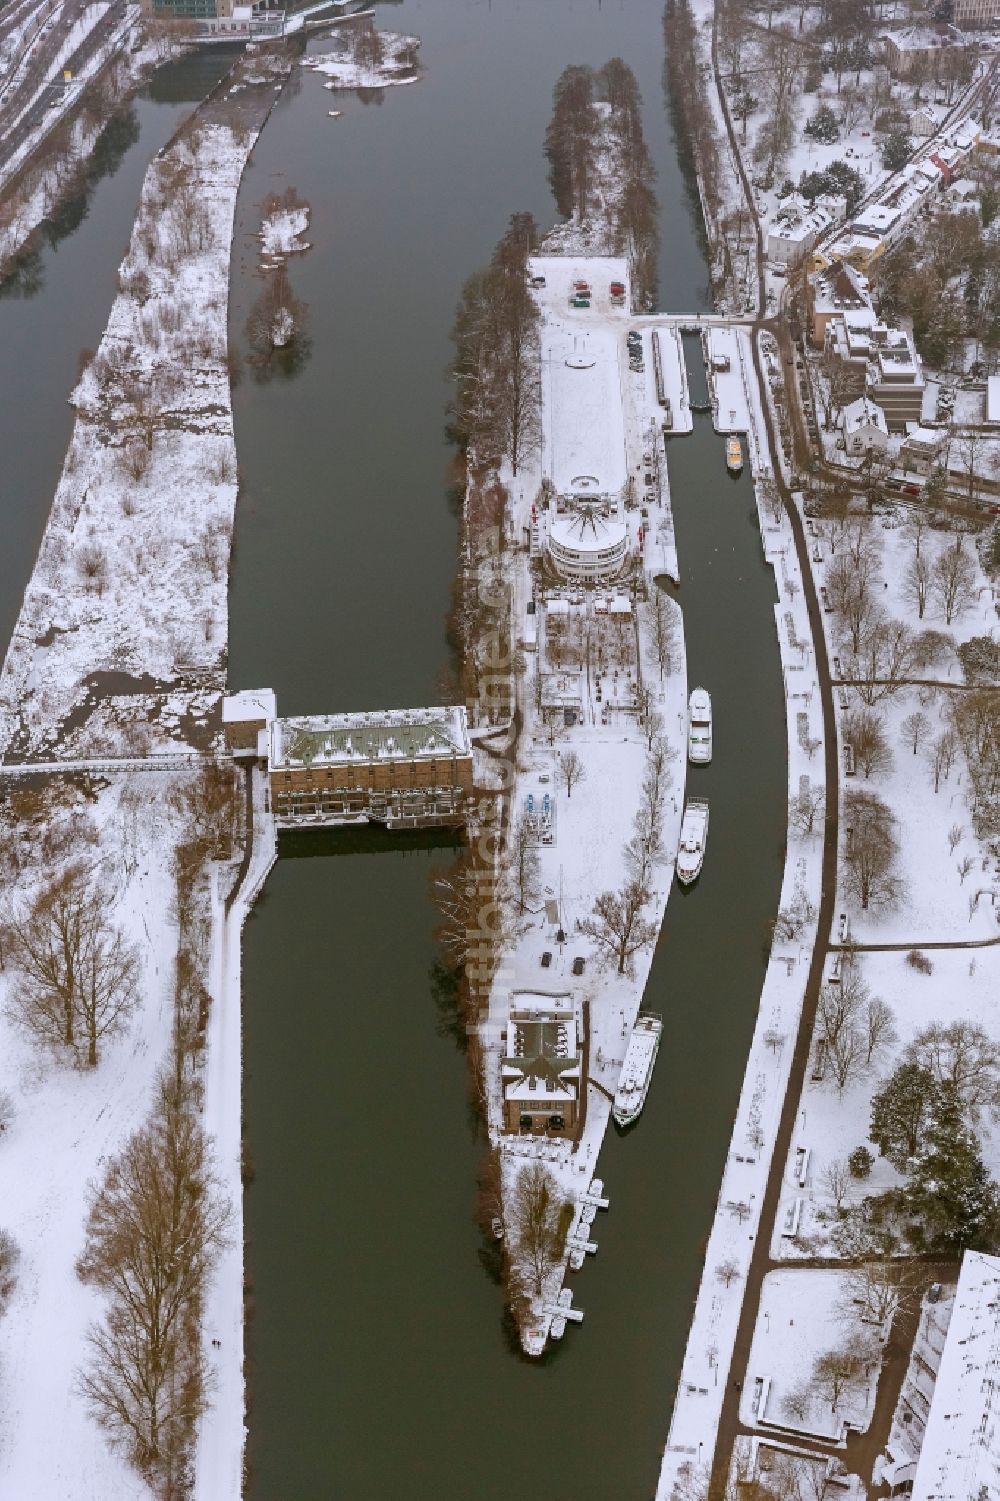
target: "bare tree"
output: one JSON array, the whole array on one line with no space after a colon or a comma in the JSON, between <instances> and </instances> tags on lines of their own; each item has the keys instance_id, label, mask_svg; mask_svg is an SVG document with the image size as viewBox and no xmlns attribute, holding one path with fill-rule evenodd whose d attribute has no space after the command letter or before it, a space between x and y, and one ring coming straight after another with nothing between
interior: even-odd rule
<instances>
[{"instance_id":1,"label":"bare tree","mask_svg":"<svg viewBox=\"0 0 1000 1501\"><path fill-rule=\"evenodd\" d=\"M739 1268L736 1262L731 1259L727 1259L719 1264L716 1268L716 1275L719 1281L727 1288L734 1282L739 1275Z\"/></svg>"},{"instance_id":2,"label":"bare tree","mask_svg":"<svg viewBox=\"0 0 1000 1501\"><path fill-rule=\"evenodd\" d=\"M207 1276L225 1240L228 1209L212 1176L206 1139L192 1109L164 1082L152 1120L129 1138L121 1152L110 1161L101 1185L92 1189L84 1250L77 1267L80 1278L109 1296L104 1319L89 1332L90 1360L79 1378L79 1386L96 1420L125 1451L134 1467L166 1498L182 1494L182 1477L189 1463L195 1424L205 1405L197 1320Z\"/></svg>"},{"instance_id":3,"label":"bare tree","mask_svg":"<svg viewBox=\"0 0 1000 1501\"><path fill-rule=\"evenodd\" d=\"M576 752L570 751L558 754L557 763L560 777L567 791L567 798L571 797L572 787L586 779L586 767Z\"/></svg>"},{"instance_id":4,"label":"bare tree","mask_svg":"<svg viewBox=\"0 0 1000 1501\"><path fill-rule=\"evenodd\" d=\"M20 1249L13 1235L7 1229L0 1229L0 1311L1 1313L16 1284L18 1267L20 1260Z\"/></svg>"},{"instance_id":5,"label":"bare tree","mask_svg":"<svg viewBox=\"0 0 1000 1501\"><path fill-rule=\"evenodd\" d=\"M836 1210L840 1211L851 1187L852 1179L846 1159L833 1159L824 1169L821 1175L821 1185L833 1200Z\"/></svg>"},{"instance_id":6,"label":"bare tree","mask_svg":"<svg viewBox=\"0 0 1000 1501\"><path fill-rule=\"evenodd\" d=\"M892 758L882 717L870 708L860 708L844 716L843 731L845 741L852 746L856 762L867 777L886 773L892 766Z\"/></svg>"},{"instance_id":7,"label":"bare tree","mask_svg":"<svg viewBox=\"0 0 1000 1501\"><path fill-rule=\"evenodd\" d=\"M815 832L817 821L825 808L825 788L821 785L812 785L805 777L804 784L800 783L799 791L790 799L788 818L790 830L802 836L809 836Z\"/></svg>"},{"instance_id":8,"label":"bare tree","mask_svg":"<svg viewBox=\"0 0 1000 1501\"><path fill-rule=\"evenodd\" d=\"M863 1008L861 1020L866 1048L865 1062L870 1067L877 1057L888 1049L896 1038L896 1031L893 1011L885 1001L878 997L868 997Z\"/></svg>"},{"instance_id":9,"label":"bare tree","mask_svg":"<svg viewBox=\"0 0 1000 1501\"><path fill-rule=\"evenodd\" d=\"M654 583L645 611L647 626L659 667L661 680L672 671L677 653L678 635L677 609L661 587Z\"/></svg>"},{"instance_id":10,"label":"bare tree","mask_svg":"<svg viewBox=\"0 0 1000 1501\"><path fill-rule=\"evenodd\" d=\"M930 728L930 721L927 715L921 711L917 710L909 715L902 721L901 730L905 742L910 748L913 755L917 755L918 750L923 743Z\"/></svg>"},{"instance_id":11,"label":"bare tree","mask_svg":"<svg viewBox=\"0 0 1000 1501\"><path fill-rule=\"evenodd\" d=\"M919 1263L886 1256L877 1256L848 1269L845 1274L842 1313L849 1318L860 1316L863 1321L883 1328L900 1309L912 1307L916 1300L921 1283L921 1275Z\"/></svg>"},{"instance_id":12,"label":"bare tree","mask_svg":"<svg viewBox=\"0 0 1000 1501\"><path fill-rule=\"evenodd\" d=\"M970 552L965 549L962 537L958 537L935 560L932 572L932 583L936 599L945 615L946 623L951 624L954 618L968 609L975 599L976 567Z\"/></svg>"},{"instance_id":13,"label":"bare tree","mask_svg":"<svg viewBox=\"0 0 1000 1501\"><path fill-rule=\"evenodd\" d=\"M525 816L515 821L509 846L512 883L519 910L523 912L539 900L540 861L535 833Z\"/></svg>"},{"instance_id":14,"label":"bare tree","mask_svg":"<svg viewBox=\"0 0 1000 1501\"><path fill-rule=\"evenodd\" d=\"M903 596L917 608L918 618L923 619L929 597L932 579L932 566L926 555L918 551L907 566L903 579Z\"/></svg>"},{"instance_id":15,"label":"bare tree","mask_svg":"<svg viewBox=\"0 0 1000 1501\"><path fill-rule=\"evenodd\" d=\"M534 1295L541 1294L547 1277L562 1257L567 1227L557 1183L553 1175L542 1162L533 1161L520 1169L509 1202L509 1221L514 1231L518 1257L530 1274Z\"/></svg>"},{"instance_id":16,"label":"bare tree","mask_svg":"<svg viewBox=\"0 0 1000 1501\"><path fill-rule=\"evenodd\" d=\"M815 1360L810 1381L811 1389L816 1396L829 1401L832 1412L836 1412L845 1395L857 1388L862 1381L871 1355L855 1340L823 1353Z\"/></svg>"},{"instance_id":17,"label":"bare tree","mask_svg":"<svg viewBox=\"0 0 1000 1501\"><path fill-rule=\"evenodd\" d=\"M6 926L6 955L17 972L8 1002L15 1020L35 1039L84 1058L88 1066L97 1066L99 1040L121 1029L137 1004L140 966L136 950L110 921L111 893L81 862L72 862L12 916Z\"/></svg>"},{"instance_id":18,"label":"bare tree","mask_svg":"<svg viewBox=\"0 0 1000 1501\"><path fill-rule=\"evenodd\" d=\"M928 748L927 757L932 775L935 794L939 791L941 780L948 780L959 746L958 738L952 729L946 727L933 741Z\"/></svg>"},{"instance_id":19,"label":"bare tree","mask_svg":"<svg viewBox=\"0 0 1000 1501\"><path fill-rule=\"evenodd\" d=\"M934 1023L920 1031L906 1049L905 1059L929 1071L937 1083L952 1086L971 1112L976 1113L984 1106L1000 1108L1000 1044L994 1041L981 1024L968 1020L959 1020L949 1023Z\"/></svg>"},{"instance_id":20,"label":"bare tree","mask_svg":"<svg viewBox=\"0 0 1000 1501\"><path fill-rule=\"evenodd\" d=\"M852 788L844 796L844 813L846 832L844 891L866 911L885 912L897 906L905 885L897 870L898 842L895 831L896 821L889 807L875 794L861 788Z\"/></svg>"},{"instance_id":21,"label":"bare tree","mask_svg":"<svg viewBox=\"0 0 1000 1501\"><path fill-rule=\"evenodd\" d=\"M604 892L595 901L593 915L581 921L581 929L612 956L617 963L619 975L628 972L633 956L643 948L654 942L657 934L657 926L641 916L650 899L649 891L634 880L629 880L620 893Z\"/></svg>"},{"instance_id":22,"label":"bare tree","mask_svg":"<svg viewBox=\"0 0 1000 1501\"><path fill-rule=\"evenodd\" d=\"M871 619L861 630L854 651L852 673L858 680L858 693L864 703L870 706L894 694L899 690L912 668L913 656L913 633L904 622L884 618Z\"/></svg>"}]
</instances>

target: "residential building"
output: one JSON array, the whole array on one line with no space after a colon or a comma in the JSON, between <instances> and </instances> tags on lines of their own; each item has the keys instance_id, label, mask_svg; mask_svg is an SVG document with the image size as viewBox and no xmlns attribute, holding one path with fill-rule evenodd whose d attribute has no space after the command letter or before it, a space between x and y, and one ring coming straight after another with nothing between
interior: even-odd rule
<instances>
[{"instance_id":1,"label":"residential building","mask_svg":"<svg viewBox=\"0 0 1000 1501\"><path fill-rule=\"evenodd\" d=\"M542 1131L556 1135L571 1135L577 1123L580 1103L582 1065L576 1004L568 993L550 995L531 992L515 992L511 999L501 1071L504 1125L507 1132Z\"/></svg>"},{"instance_id":2,"label":"residential building","mask_svg":"<svg viewBox=\"0 0 1000 1501\"><path fill-rule=\"evenodd\" d=\"M848 404L843 410L841 417L846 452L852 456L864 455L874 450L884 451L888 443L888 430L885 415L880 407L868 398L863 397Z\"/></svg>"},{"instance_id":3,"label":"residential building","mask_svg":"<svg viewBox=\"0 0 1000 1501\"><path fill-rule=\"evenodd\" d=\"M899 78L909 77L916 69L925 68L928 77L937 76L941 67L942 53L975 50L978 44L975 40L964 36L959 27L953 24L943 23L935 27L913 26L884 34L882 38L885 62L892 76Z\"/></svg>"},{"instance_id":4,"label":"residential building","mask_svg":"<svg viewBox=\"0 0 1000 1501\"><path fill-rule=\"evenodd\" d=\"M875 322L875 316L871 309L868 279L853 265L835 260L810 279L809 290L812 327L812 341L815 347L822 348L826 340L827 328L832 319L854 312Z\"/></svg>"},{"instance_id":5,"label":"residential building","mask_svg":"<svg viewBox=\"0 0 1000 1501\"><path fill-rule=\"evenodd\" d=\"M947 110L945 106L925 101L911 112L908 121L908 128L911 135L923 137L931 137L937 134L941 128L947 116Z\"/></svg>"},{"instance_id":6,"label":"residential building","mask_svg":"<svg viewBox=\"0 0 1000 1501\"><path fill-rule=\"evenodd\" d=\"M968 1250L963 1259L951 1317L938 1369L913 1483L912 1501L1000 1501L1000 1258Z\"/></svg>"},{"instance_id":7,"label":"residential building","mask_svg":"<svg viewBox=\"0 0 1000 1501\"><path fill-rule=\"evenodd\" d=\"M987 424L994 425L1000 424L1000 376L995 375L987 377L987 385L985 411L985 419Z\"/></svg>"},{"instance_id":8,"label":"residential building","mask_svg":"<svg viewBox=\"0 0 1000 1501\"><path fill-rule=\"evenodd\" d=\"M971 26L975 27L992 25L1000 21L1000 3L996 0L952 0L952 17L954 24L960 27Z\"/></svg>"},{"instance_id":9,"label":"residential building","mask_svg":"<svg viewBox=\"0 0 1000 1501\"><path fill-rule=\"evenodd\" d=\"M920 424L925 383L921 362L910 333L904 330L877 325L873 331L872 364L869 374L868 394L883 409L890 432L904 432L908 422Z\"/></svg>"},{"instance_id":10,"label":"residential building","mask_svg":"<svg viewBox=\"0 0 1000 1501\"><path fill-rule=\"evenodd\" d=\"M779 202L775 218L768 224L766 245L767 257L773 264L789 266L798 263L813 247L821 236L846 215L846 198L834 195L823 195L810 204L797 191Z\"/></svg>"},{"instance_id":11,"label":"residential building","mask_svg":"<svg viewBox=\"0 0 1000 1501\"><path fill-rule=\"evenodd\" d=\"M918 426L908 433L900 448L900 464L904 471L926 474L940 462L948 440L947 432L941 429Z\"/></svg>"}]
</instances>

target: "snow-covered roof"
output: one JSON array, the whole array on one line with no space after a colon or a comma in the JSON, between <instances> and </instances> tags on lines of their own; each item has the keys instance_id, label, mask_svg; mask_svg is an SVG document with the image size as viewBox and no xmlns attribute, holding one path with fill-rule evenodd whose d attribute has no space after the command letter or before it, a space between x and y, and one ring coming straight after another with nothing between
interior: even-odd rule
<instances>
[{"instance_id":1,"label":"snow-covered roof","mask_svg":"<svg viewBox=\"0 0 1000 1501\"><path fill-rule=\"evenodd\" d=\"M557 332L543 338L543 403L546 407L545 426L550 441L548 457L549 477L558 495L617 495L626 483L625 434L617 340L611 330L595 329L577 333Z\"/></svg>"},{"instance_id":2,"label":"snow-covered roof","mask_svg":"<svg viewBox=\"0 0 1000 1501\"><path fill-rule=\"evenodd\" d=\"M557 546L584 556L592 554L597 555L620 548L627 535L625 524L602 517L594 508L588 507L556 518L550 528L550 539Z\"/></svg>"},{"instance_id":3,"label":"snow-covered roof","mask_svg":"<svg viewBox=\"0 0 1000 1501\"><path fill-rule=\"evenodd\" d=\"M1000 376L993 376L987 377L986 408L986 421L992 423L1000 423Z\"/></svg>"},{"instance_id":4,"label":"snow-covered roof","mask_svg":"<svg viewBox=\"0 0 1000 1501\"><path fill-rule=\"evenodd\" d=\"M464 757L472 754L464 705L432 708L275 719L271 727L270 763L272 770L321 764L430 759L453 755Z\"/></svg>"},{"instance_id":5,"label":"snow-covered roof","mask_svg":"<svg viewBox=\"0 0 1000 1501\"><path fill-rule=\"evenodd\" d=\"M540 996L518 996L508 1017L504 1054L501 1065L505 1098L527 1103L536 1099L551 1101L556 1099L573 1100L577 1097L581 1069L575 1008L568 1000Z\"/></svg>"},{"instance_id":6,"label":"snow-covered roof","mask_svg":"<svg viewBox=\"0 0 1000 1501\"><path fill-rule=\"evenodd\" d=\"M264 721L269 722L276 717L276 698L272 689L242 690L224 697L222 703L222 724L229 724Z\"/></svg>"},{"instance_id":7,"label":"snow-covered roof","mask_svg":"<svg viewBox=\"0 0 1000 1501\"><path fill-rule=\"evenodd\" d=\"M946 118L948 112L945 106L926 101L911 111L911 120L916 116L935 126L940 126Z\"/></svg>"},{"instance_id":8,"label":"snow-covered roof","mask_svg":"<svg viewBox=\"0 0 1000 1501\"><path fill-rule=\"evenodd\" d=\"M951 1321L941 1360L912 1491L912 1501L975 1501L1000 1495L1000 1258L969 1250L963 1260Z\"/></svg>"},{"instance_id":9,"label":"snow-covered roof","mask_svg":"<svg viewBox=\"0 0 1000 1501\"><path fill-rule=\"evenodd\" d=\"M936 28L921 26L913 26L883 34L883 40L903 52L914 52L941 49L966 43L967 39L959 29L948 23Z\"/></svg>"},{"instance_id":10,"label":"snow-covered roof","mask_svg":"<svg viewBox=\"0 0 1000 1501\"><path fill-rule=\"evenodd\" d=\"M851 435L867 427L874 427L886 434L888 430L884 412L878 404L868 398L860 397L843 408L842 420L845 433Z\"/></svg>"},{"instance_id":11,"label":"snow-covered roof","mask_svg":"<svg viewBox=\"0 0 1000 1501\"><path fill-rule=\"evenodd\" d=\"M937 452L946 439L946 434L939 430L920 425L914 427L908 432L903 446L913 451L924 451Z\"/></svg>"},{"instance_id":12,"label":"snow-covered roof","mask_svg":"<svg viewBox=\"0 0 1000 1501\"><path fill-rule=\"evenodd\" d=\"M837 260L815 277L814 284L814 297L815 309L819 314L850 309L871 309L867 278L853 266Z\"/></svg>"}]
</instances>

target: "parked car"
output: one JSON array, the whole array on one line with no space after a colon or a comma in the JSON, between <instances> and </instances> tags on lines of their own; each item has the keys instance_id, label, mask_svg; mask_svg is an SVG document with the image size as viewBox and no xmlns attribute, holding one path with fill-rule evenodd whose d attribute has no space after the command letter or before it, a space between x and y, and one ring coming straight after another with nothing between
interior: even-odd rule
<instances>
[{"instance_id":1,"label":"parked car","mask_svg":"<svg viewBox=\"0 0 1000 1501\"><path fill-rule=\"evenodd\" d=\"M573 960L572 969L572 973L576 976L583 975L585 966L585 960L582 956L578 956Z\"/></svg>"},{"instance_id":2,"label":"parked car","mask_svg":"<svg viewBox=\"0 0 1000 1501\"><path fill-rule=\"evenodd\" d=\"M546 968L550 967L552 962L552 951L544 951L541 956L541 967Z\"/></svg>"}]
</instances>

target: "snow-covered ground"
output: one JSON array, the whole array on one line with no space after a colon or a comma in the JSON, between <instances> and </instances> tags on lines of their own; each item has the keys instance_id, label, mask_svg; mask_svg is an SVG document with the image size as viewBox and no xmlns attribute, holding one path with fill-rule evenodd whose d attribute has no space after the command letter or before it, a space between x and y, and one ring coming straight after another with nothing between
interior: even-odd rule
<instances>
[{"instance_id":1,"label":"snow-covered ground","mask_svg":"<svg viewBox=\"0 0 1000 1501\"><path fill-rule=\"evenodd\" d=\"M142 965L138 1007L122 1036L104 1042L96 1070L74 1069L45 1057L12 1026L5 1003L10 974L0 974L0 1088L14 1097L14 1120L0 1138L0 1226L13 1234L21 1249L18 1281L0 1324L0 1494L13 1498L100 1497L102 1501L139 1501L150 1492L106 1444L76 1389L76 1376L86 1359L86 1330L101 1312L101 1296L77 1278L74 1265L83 1248L88 1189L150 1109L154 1081L170 1050L177 929L171 917L173 848L184 833L165 796L171 778L140 771L105 785L92 805L80 799L98 827L100 869L113 881L117 898L111 917L140 949ZM46 869L42 866L18 881L21 898Z\"/></svg>"},{"instance_id":2,"label":"snow-covered ground","mask_svg":"<svg viewBox=\"0 0 1000 1501\"><path fill-rule=\"evenodd\" d=\"M871 1419L879 1366L878 1357L872 1359L866 1379L847 1389L835 1409L825 1396L811 1397L802 1416L789 1410L787 1400L808 1382L816 1358L859 1334L844 1306L850 1307L850 1288L843 1273L833 1270L777 1270L768 1274L763 1283L758 1320L754 1332L740 1404L740 1419L747 1425L775 1424L827 1440L840 1440L847 1424L862 1431Z\"/></svg>"},{"instance_id":3,"label":"snow-covered ground","mask_svg":"<svg viewBox=\"0 0 1000 1501\"><path fill-rule=\"evenodd\" d=\"M177 933L172 875L174 846L189 834L170 807L169 788L193 770L170 771L150 750L178 739L211 745L213 712L224 680L228 560L236 486L226 353L229 259L236 190L255 135L202 117L152 164L106 334L76 393L77 421L36 566L0 680L0 743L8 759L57 746L61 756L145 754L147 770L100 772L92 808L98 840L85 851L115 882L114 917L143 953L139 1004L123 1036L105 1043L97 1069L71 1071L43 1062L11 1028L1 994L10 977L0 976L0 1083L14 1098L14 1119L0 1140L0 1216L21 1247L19 1279L0 1326L0 1494L22 1497L94 1496L104 1501L139 1501L149 1490L107 1446L75 1387L86 1354L86 1329L100 1312L100 1300L74 1274L83 1241L88 1185L149 1113L154 1079L169 1055ZM244 1421L240 1103L239 932L274 854L260 785L254 797L259 837L240 897L225 918L232 866L217 869L213 886L209 1024L203 1066L205 1129L215 1141L220 1180L234 1209L233 1235L206 1297L203 1331L211 1407L199 1434L197 1493L205 1501L238 1501L242 1488ZM270 78L259 119L275 96ZM18 883L24 896L42 871Z\"/></svg>"},{"instance_id":4,"label":"snow-covered ground","mask_svg":"<svg viewBox=\"0 0 1000 1501\"><path fill-rule=\"evenodd\" d=\"M229 252L237 189L254 137L213 123L202 127L193 146L184 135L153 163L145 179L139 216L121 272L122 284L97 354L74 393L77 419L47 527L0 678L0 752L42 753L55 745L75 708L75 730L65 748L85 755L122 750L122 731L106 716L87 716L88 678L105 671L111 692L173 690L187 719L144 716L125 733L155 744L205 725L208 710L224 683L228 559L237 487L227 354Z\"/></svg>"}]
</instances>

